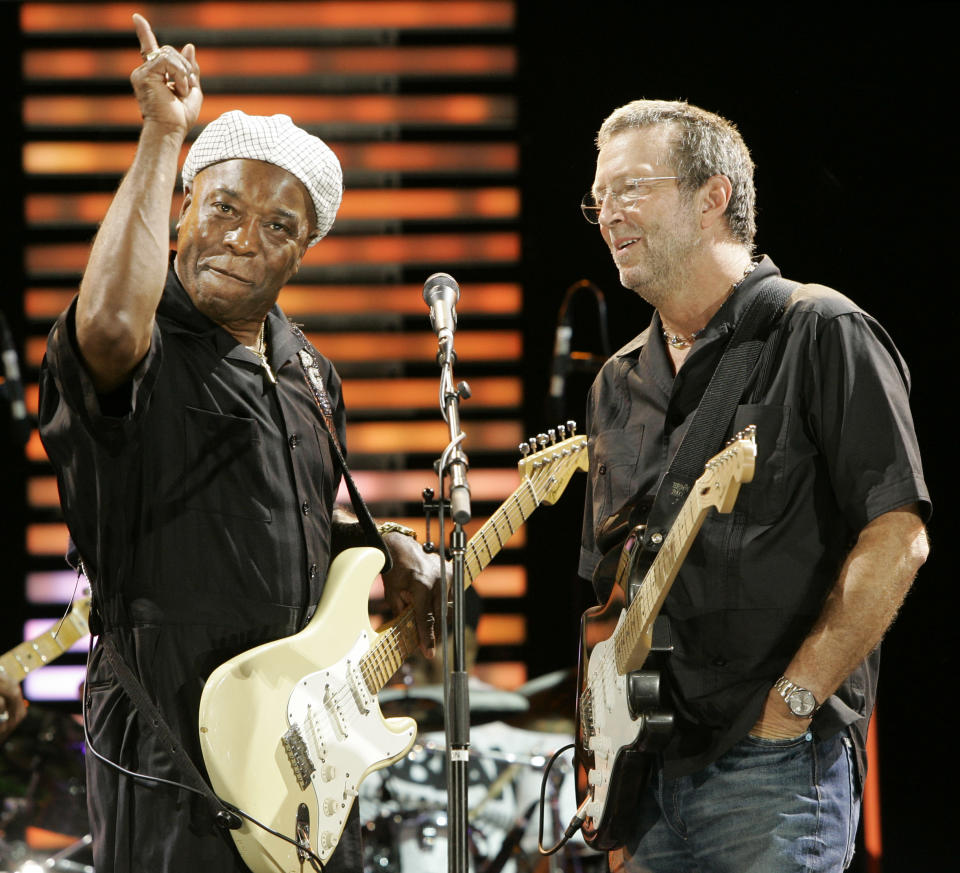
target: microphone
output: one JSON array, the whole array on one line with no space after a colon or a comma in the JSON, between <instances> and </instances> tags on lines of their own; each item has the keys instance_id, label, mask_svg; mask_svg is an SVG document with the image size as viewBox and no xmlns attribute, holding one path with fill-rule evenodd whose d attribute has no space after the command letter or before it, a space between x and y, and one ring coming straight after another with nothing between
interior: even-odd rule
<instances>
[{"instance_id":1,"label":"microphone","mask_svg":"<svg viewBox=\"0 0 960 873\"><path fill-rule=\"evenodd\" d=\"M438 337L441 349L447 351L452 347L453 334L457 324L455 305L461 296L458 284L448 273L435 273L426 280L423 291L423 298L429 307L431 325Z\"/></svg>"},{"instance_id":2,"label":"microphone","mask_svg":"<svg viewBox=\"0 0 960 873\"><path fill-rule=\"evenodd\" d=\"M31 426L28 420L24 397L24 393L16 350L13 341L5 316L0 311L0 355L2 359L13 424L16 431L24 445L28 442L31 430Z\"/></svg>"},{"instance_id":3,"label":"microphone","mask_svg":"<svg viewBox=\"0 0 960 873\"><path fill-rule=\"evenodd\" d=\"M561 399L564 393L566 376L570 368L570 348L573 328L566 310L556 328L549 394L551 398Z\"/></svg>"}]
</instances>

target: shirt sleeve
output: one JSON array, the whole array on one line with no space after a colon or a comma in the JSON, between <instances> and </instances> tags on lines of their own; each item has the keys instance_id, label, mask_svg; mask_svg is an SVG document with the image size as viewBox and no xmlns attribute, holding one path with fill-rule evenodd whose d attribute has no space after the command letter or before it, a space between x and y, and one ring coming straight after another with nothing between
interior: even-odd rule
<instances>
[{"instance_id":1,"label":"shirt sleeve","mask_svg":"<svg viewBox=\"0 0 960 873\"><path fill-rule=\"evenodd\" d=\"M918 503L924 521L930 516L930 500L923 476L920 454L909 404L910 372L889 336L874 319L862 312L851 312L824 320L813 349L813 397L810 406L810 423L830 472L837 503L852 529L858 531L879 515L910 503Z\"/></svg>"},{"instance_id":2,"label":"shirt sleeve","mask_svg":"<svg viewBox=\"0 0 960 873\"><path fill-rule=\"evenodd\" d=\"M159 330L155 323L149 352L133 371L128 382L109 395L98 394L77 344L75 325L76 298L58 320L50 333L40 375L40 432L48 451L56 451L58 442L66 438L74 428L79 427L93 440L112 453L119 451L133 439L149 404L149 398L158 375L162 359L162 349Z\"/></svg>"}]
</instances>

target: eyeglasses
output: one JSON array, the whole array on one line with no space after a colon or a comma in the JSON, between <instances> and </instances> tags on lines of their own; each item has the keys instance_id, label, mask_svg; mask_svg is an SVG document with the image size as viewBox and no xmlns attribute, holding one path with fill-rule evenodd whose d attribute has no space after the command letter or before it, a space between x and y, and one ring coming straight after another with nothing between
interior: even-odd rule
<instances>
[{"instance_id":1,"label":"eyeglasses","mask_svg":"<svg viewBox=\"0 0 960 873\"><path fill-rule=\"evenodd\" d=\"M601 192L596 196L591 192L586 193L581 202L581 210L586 220L592 224L599 224L599 216L607 196L611 198L613 204L626 208L632 207L639 201L650 195L656 183L678 179L674 176L628 178L624 181L620 190L610 190L606 192Z\"/></svg>"}]
</instances>

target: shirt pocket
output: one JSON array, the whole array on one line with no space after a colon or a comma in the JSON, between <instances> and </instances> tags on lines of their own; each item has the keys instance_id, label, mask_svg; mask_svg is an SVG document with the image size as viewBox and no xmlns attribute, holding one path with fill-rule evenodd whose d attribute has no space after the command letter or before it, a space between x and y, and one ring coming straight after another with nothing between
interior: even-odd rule
<instances>
[{"instance_id":1,"label":"shirt pocket","mask_svg":"<svg viewBox=\"0 0 960 873\"><path fill-rule=\"evenodd\" d=\"M599 526L611 515L618 510L631 498L635 496L640 484L640 453L644 430L642 426L628 429L613 429L602 431L591 441L589 449L592 477L592 498L595 524Z\"/></svg>"},{"instance_id":2,"label":"shirt pocket","mask_svg":"<svg viewBox=\"0 0 960 873\"><path fill-rule=\"evenodd\" d=\"M186 407L184 421L184 466L182 480L182 493L185 507L191 510L256 521L269 522L271 518L266 477L267 463L262 452L262 442L256 420Z\"/></svg>"},{"instance_id":3,"label":"shirt pocket","mask_svg":"<svg viewBox=\"0 0 960 873\"><path fill-rule=\"evenodd\" d=\"M788 489L787 480L787 467L791 408L784 406L743 405L738 407L734 420L734 431L739 432L751 425L756 425L757 455L754 476L751 482L744 485L739 498L741 508L745 509L749 522L762 525L774 523L784 513Z\"/></svg>"}]
</instances>

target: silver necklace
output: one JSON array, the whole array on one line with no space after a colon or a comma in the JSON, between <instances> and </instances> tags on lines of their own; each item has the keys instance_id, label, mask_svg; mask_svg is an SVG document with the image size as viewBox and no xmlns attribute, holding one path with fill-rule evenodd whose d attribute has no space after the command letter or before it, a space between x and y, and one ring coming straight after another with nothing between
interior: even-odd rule
<instances>
[{"instance_id":1,"label":"silver necklace","mask_svg":"<svg viewBox=\"0 0 960 873\"><path fill-rule=\"evenodd\" d=\"M706 325L703 328L699 329L688 335L674 334L667 331L666 328L662 328L662 332L665 342L670 346L677 349L684 349L688 348L698 339L703 336L706 330ZM740 279L732 285L725 298L725 300L737 290L746 278L757 266L756 262L751 261L748 265Z\"/></svg>"}]
</instances>

